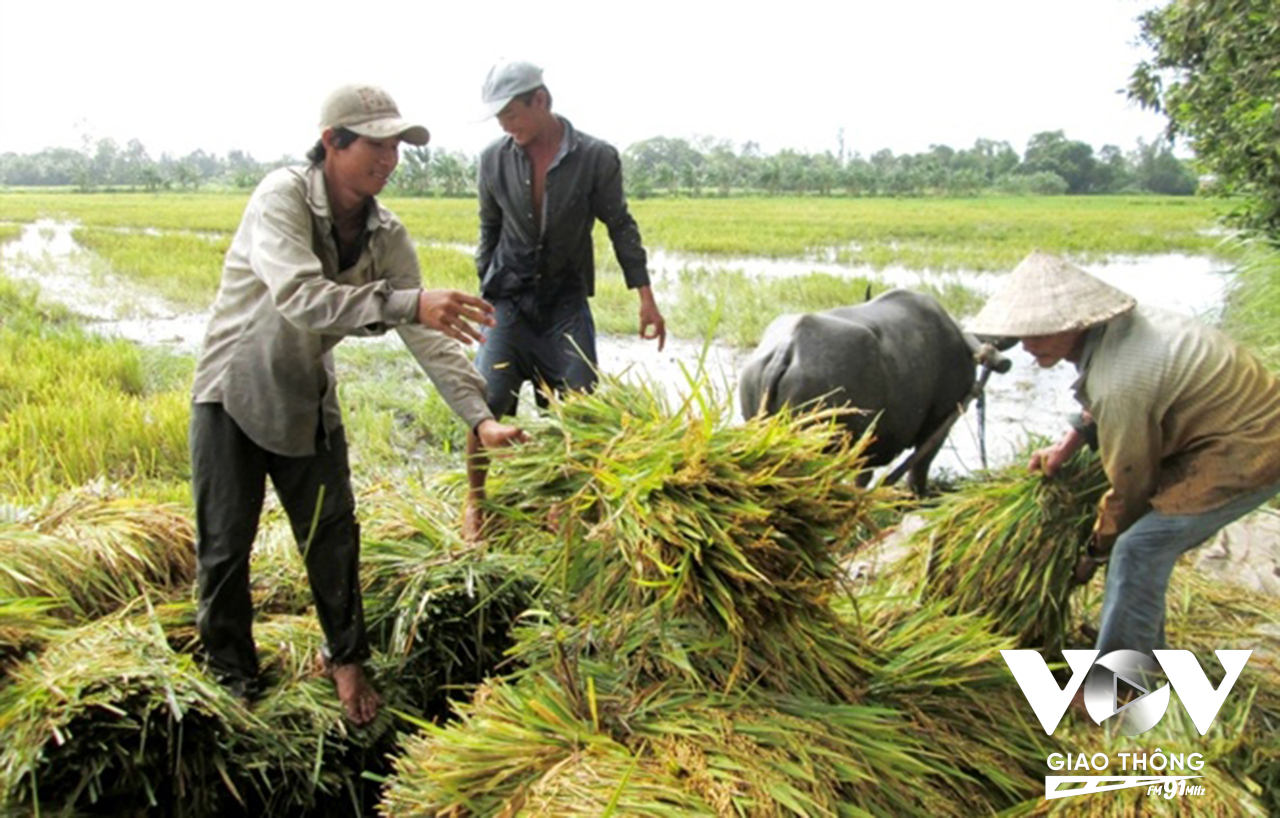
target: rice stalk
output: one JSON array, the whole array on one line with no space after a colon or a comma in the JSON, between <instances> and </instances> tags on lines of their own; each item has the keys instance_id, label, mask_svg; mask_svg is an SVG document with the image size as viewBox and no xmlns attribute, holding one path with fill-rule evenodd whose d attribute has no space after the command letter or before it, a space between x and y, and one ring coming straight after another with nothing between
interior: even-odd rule
<instances>
[{"instance_id":1,"label":"rice stalk","mask_svg":"<svg viewBox=\"0 0 1280 818\"><path fill-rule=\"evenodd\" d=\"M916 548L904 559L900 570L918 579L918 592L922 600L946 600L948 611L978 613L990 617L999 631L1015 637L1020 646L1056 650L1064 644L1072 622L1073 571L1092 530L1096 505L1107 485L1098 459L1082 450L1050 480L1016 465L993 473L942 499L936 507L926 512L927 522L911 539Z\"/></svg>"},{"instance_id":2,"label":"rice stalk","mask_svg":"<svg viewBox=\"0 0 1280 818\"><path fill-rule=\"evenodd\" d=\"M0 523L0 597L46 597L66 601L56 613L72 621L86 621L134 602L145 594L185 592L195 577L194 535L190 521L173 506L153 505L130 499L101 499L85 496L71 496L58 501L32 522Z\"/></svg>"},{"instance_id":3,"label":"rice stalk","mask_svg":"<svg viewBox=\"0 0 1280 818\"><path fill-rule=\"evenodd\" d=\"M0 752L0 788L7 806L116 814L162 809L177 815L220 815L235 809L263 815L296 814L362 790L361 770L382 771L381 760L396 738L393 716L384 712L372 725L356 730L348 725L330 682L317 678L321 634L312 617L279 617L258 621L255 632L263 660L264 695L248 710L202 669L195 655L175 650L175 645L190 645L194 607L188 603L163 609L125 609L55 636L39 656L15 666L8 683L0 691L0 730L7 738ZM374 676L385 700L397 710L415 712L389 673Z\"/></svg>"},{"instance_id":4,"label":"rice stalk","mask_svg":"<svg viewBox=\"0 0 1280 818\"><path fill-rule=\"evenodd\" d=\"M66 603L60 600L44 597L32 597L20 598L0 597L0 679L3 679L4 669L12 660L43 644L64 623L50 615L51 611Z\"/></svg>"},{"instance_id":5,"label":"rice stalk","mask_svg":"<svg viewBox=\"0 0 1280 818\"><path fill-rule=\"evenodd\" d=\"M534 579L527 573L527 559L437 539L433 542L415 539L364 542L362 558L362 577L370 635L403 685L414 692L421 708L432 715L447 713L449 698L456 698L494 672L512 643L512 624L533 604Z\"/></svg>"},{"instance_id":6,"label":"rice stalk","mask_svg":"<svg viewBox=\"0 0 1280 818\"><path fill-rule=\"evenodd\" d=\"M838 557L859 543L884 496L858 488L853 480L862 465L863 441L847 442L828 414L758 418L739 426L728 426L724 407L695 394L674 412L661 396L648 388L610 382L596 393L553 402L548 423L533 432L534 443L501 460L489 507L500 522L490 543L494 548L530 554L546 563L546 583L564 600L570 615L624 619L653 607L662 621L701 619L711 640L727 633L733 640L731 654L761 654L784 661L776 675L786 675L786 667L807 662L814 644L840 645L823 613L828 598L843 582ZM549 527L550 535L530 534Z\"/></svg>"}]
</instances>

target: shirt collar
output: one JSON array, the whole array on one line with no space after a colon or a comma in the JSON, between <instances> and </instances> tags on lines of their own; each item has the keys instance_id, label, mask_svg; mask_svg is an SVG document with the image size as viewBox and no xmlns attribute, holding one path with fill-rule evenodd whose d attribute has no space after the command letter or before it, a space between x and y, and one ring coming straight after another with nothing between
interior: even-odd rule
<instances>
[{"instance_id":1,"label":"shirt collar","mask_svg":"<svg viewBox=\"0 0 1280 818\"><path fill-rule=\"evenodd\" d=\"M327 222L332 222L332 214L327 195L327 189L322 165L311 165L306 170L307 194L306 198L315 219ZM372 231L390 226L393 215L379 203L375 196L368 210L366 229Z\"/></svg>"},{"instance_id":2,"label":"shirt collar","mask_svg":"<svg viewBox=\"0 0 1280 818\"><path fill-rule=\"evenodd\" d=\"M1084 394L1084 387L1094 355L1105 333L1109 322L1103 322L1087 330L1081 352L1079 361L1076 365L1078 376L1071 386L1077 396Z\"/></svg>"},{"instance_id":3,"label":"shirt collar","mask_svg":"<svg viewBox=\"0 0 1280 818\"><path fill-rule=\"evenodd\" d=\"M571 122L565 117L555 114L556 118L563 124L564 130L559 148L551 164L552 168L567 155L577 149L581 140ZM511 136L507 135L503 138L502 146L503 150L512 151L518 151L520 155L524 156L524 151L516 144Z\"/></svg>"}]
</instances>

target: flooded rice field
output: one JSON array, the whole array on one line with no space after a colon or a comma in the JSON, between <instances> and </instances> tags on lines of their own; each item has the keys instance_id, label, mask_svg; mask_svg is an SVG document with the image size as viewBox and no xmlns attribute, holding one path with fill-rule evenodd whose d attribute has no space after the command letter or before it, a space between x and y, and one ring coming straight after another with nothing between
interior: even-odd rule
<instances>
[{"instance_id":1,"label":"flooded rice field","mask_svg":"<svg viewBox=\"0 0 1280 818\"><path fill-rule=\"evenodd\" d=\"M9 277L38 283L43 298L63 304L86 318L89 326L100 333L189 354L197 353L209 314L178 311L152 294L115 276L91 255L75 245L72 224L45 221L26 226L21 238L3 247L4 271ZM990 466L1008 464L1032 434L1056 437L1064 428L1064 417L1075 408L1069 387L1076 375L1069 363L1047 370L1040 369L1019 347L1008 351L1015 364L1009 374L993 374L987 386L986 447ZM694 374L701 360L713 389L736 403L737 372L752 350L680 336L680 327L669 326L666 348L659 354L655 344L632 337L604 336L598 342L601 369L605 372L661 385L671 395L688 392L688 376ZM1089 271L1146 303L1213 321L1221 315L1228 283L1228 264L1211 258L1169 254L1156 256L1111 258L1107 263L1089 266ZM877 270L820 258L814 260L706 257L655 251L651 254L651 267L660 305L666 288L685 269L741 271L751 278L790 278L814 273L861 278L909 288L925 283L954 282L987 295L1001 278L997 274L956 272L934 273L892 268ZM935 463L934 473L966 474L981 467L981 440L976 413L972 410L959 420ZM376 343L399 344L392 334Z\"/></svg>"}]
</instances>

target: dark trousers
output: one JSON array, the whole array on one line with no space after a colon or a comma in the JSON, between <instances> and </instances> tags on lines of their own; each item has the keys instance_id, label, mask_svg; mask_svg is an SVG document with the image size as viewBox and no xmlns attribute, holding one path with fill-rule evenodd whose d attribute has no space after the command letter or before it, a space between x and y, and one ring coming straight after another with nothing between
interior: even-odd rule
<instances>
[{"instance_id":1,"label":"dark trousers","mask_svg":"<svg viewBox=\"0 0 1280 818\"><path fill-rule=\"evenodd\" d=\"M597 383L597 362L595 326L588 302L584 299L574 299L550 307L541 322L535 322L522 312L513 299L497 299L494 304L496 326L484 329L485 342L480 345L475 364L477 369L486 380L489 409L499 418L516 414L519 390L525 381L532 381L537 388L547 387L561 393L566 390L591 391Z\"/></svg>"},{"instance_id":2,"label":"dark trousers","mask_svg":"<svg viewBox=\"0 0 1280 818\"><path fill-rule=\"evenodd\" d=\"M190 437L197 530L198 628L211 670L225 679L253 679L259 666L251 632L253 613L250 592L249 562L265 494L266 479L269 475L289 519L303 556L318 617L326 638L326 658L332 665L364 661L369 655L358 575L359 539L345 437L341 429L325 437L321 426L314 457L286 457L267 451L250 440L219 403L193 404Z\"/></svg>"}]
</instances>

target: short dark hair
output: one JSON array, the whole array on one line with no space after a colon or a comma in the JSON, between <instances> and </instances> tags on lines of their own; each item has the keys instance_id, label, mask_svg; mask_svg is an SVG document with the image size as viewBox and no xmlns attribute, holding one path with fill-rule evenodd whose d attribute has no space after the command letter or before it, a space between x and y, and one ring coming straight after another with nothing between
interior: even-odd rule
<instances>
[{"instance_id":1,"label":"short dark hair","mask_svg":"<svg viewBox=\"0 0 1280 818\"><path fill-rule=\"evenodd\" d=\"M334 129L334 143L337 148L346 148L357 140L359 135L344 127L338 127ZM322 139L318 139L312 148L307 152L306 157L314 167L323 164L326 156L326 150Z\"/></svg>"},{"instance_id":2,"label":"short dark hair","mask_svg":"<svg viewBox=\"0 0 1280 818\"><path fill-rule=\"evenodd\" d=\"M548 101L548 108L551 109L552 97L550 92L545 85L540 85L535 88L512 97L513 101L519 101L526 107L530 105L534 96L538 91L542 91L546 94Z\"/></svg>"}]
</instances>

